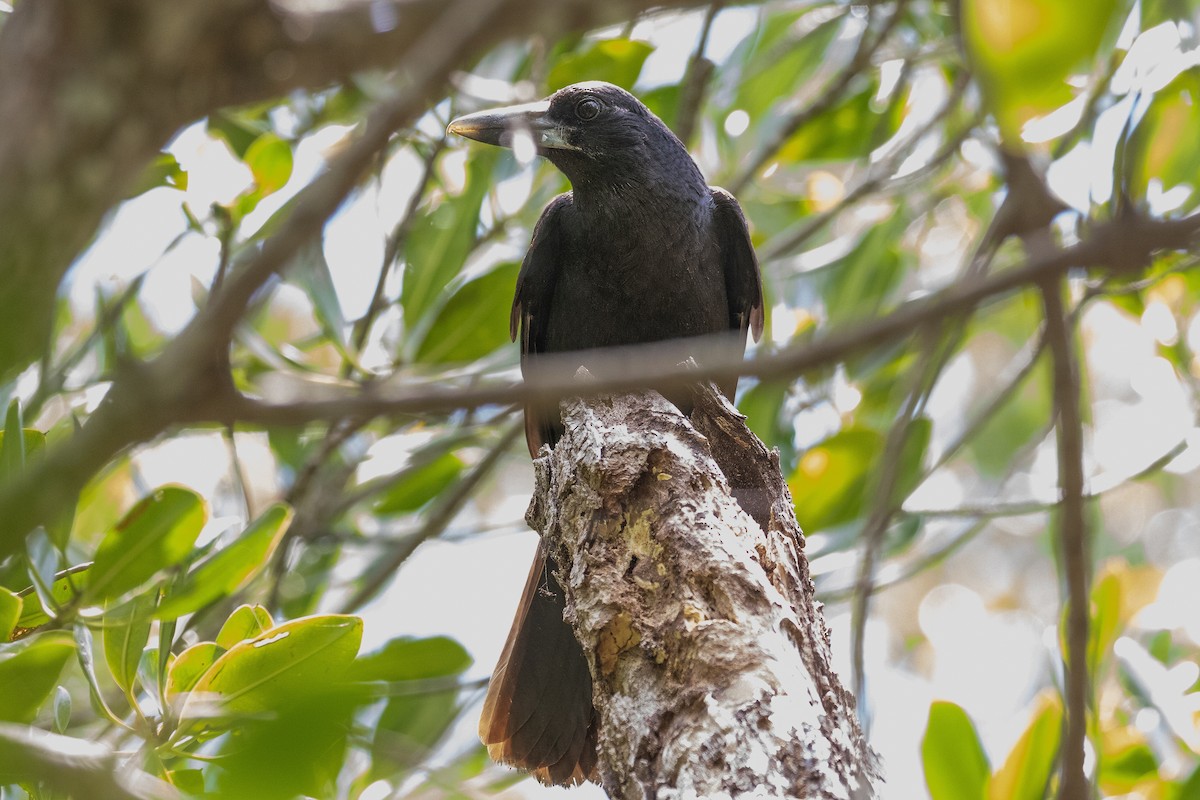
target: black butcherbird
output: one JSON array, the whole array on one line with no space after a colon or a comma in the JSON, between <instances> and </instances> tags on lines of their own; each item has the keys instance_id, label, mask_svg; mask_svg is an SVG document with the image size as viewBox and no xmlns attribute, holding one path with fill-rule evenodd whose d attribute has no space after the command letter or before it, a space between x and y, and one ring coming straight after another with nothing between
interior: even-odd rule
<instances>
[{"instance_id":1,"label":"black butcherbird","mask_svg":"<svg viewBox=\"0 0 1200 800\"><path fill-rule=\"evenodd\" d=\"M678 343L680 360L690 355L702 363L717 334L724 334L720 347L744 351L748 331L758 340L764 322L760 275L744 217L733 195L708 185L681 141L634 96L612 84L592 82L568 86L541 102L469 114L448 125L453 133L488 144L510 146L522 136L569 178L574 190L551 200L537 224L517 281L509 334L521 337L522 370L527 376L538 367L538 355L662 341ZM565 784L596 778L596 726L590 673L580 646L563 617L564 593L543 548L539 548L506 644L490 684L478 730L494 759L530 770L544 783ZM530 454L559 439L562 429L558 415L527 407L525 425ZM737 379L722 387L731 397ZM671 397L682 408L689 401Z\"/></svg>"}]
</instances>

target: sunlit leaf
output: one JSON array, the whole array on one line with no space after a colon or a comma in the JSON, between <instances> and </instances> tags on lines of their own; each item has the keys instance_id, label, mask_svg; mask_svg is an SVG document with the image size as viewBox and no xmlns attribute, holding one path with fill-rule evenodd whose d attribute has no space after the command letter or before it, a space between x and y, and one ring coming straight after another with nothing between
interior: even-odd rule
<instances>
[{"instance_id":1,"label":"sunlit leaf","mask_svg":"<svg viewBox=\"0 0 1200 800\"><path fill-rule=\"evenodd\" d=\"M516 281L520 265L516 263L506 263L486 274L467 282L456 291L439 310L431 326L423 339L416 356L418 361L436 363L473 361L489 354L509 341L509 318Z\"/></svg>"},{"instance_id":2,"label":"sunlit leaf","mask_svg":"<svg viewBox=\"0 0 1200 800\"><path fill-rule=\"evenodd\" d=\"M191 691L221 655L225 653L225 649L213 642L200 642L185 649L175 657L168 668L166 684L164 693L169 700L180 693Z\"/></svg>"},{"instance_id":3,"label":"sunlit leaf","mask_svg":"<svg viewBox=\"0 0 1200 800\"><path fill-rule=\"evenodd\" d=\"M999 769L995 773L989 786L987 796L991 800L1043 800L1056 767L1062 723L1062 702L1055 693L1045 692L1039 696L1032 720Z\"/></svg>"},{"instance_id":4,"label":"sunlit leaf","mask_svg":"<svg viewBox=\"0 0 1200 800\"><path fill-rule=\"evenodd\" d=\"M1121 26L1130 4L1129 0L1058 0L1054 2L1039 0L965 0L962 4L962 26L964 42L1008 144L1015 145L1020 141L1020 131L1024 123L1067 102L1073 96L1067 80L1074 72L1088 70L1103 41Z\"/></svg>"},{"instance_id":5,"label":"sunlit leaf","mask_svg":"<svg viewBox=\"0 0 1200 800\"><path fill-rule=\"evenodd\" d=\"M257 636L272 626L269 615L265 608L258 606L242 605L233 611L223 625L216 637L216 643L226 650L243 641Z\"/></svg>"},{"instance_id":6,"label":"sunlit leaf","mask_svg":"<svg viewBox=\"0 0 1200 800\"><path fill-rule=\"evenodd\" d=\"M176 486L164 486L139 502L105 537L97 549L93 564L89 573L88 596L103 600L119 596L147 581L161 570L179 563L188 555L207 518L206 502L192 490Z\"/></svg>"},{"instance_id":7,"label":"sunlit leaf","mask_svg":"<svg viewBox=\"0 0 1200 800\"><path fill-rule=\"evenodd\" d=\"M439 494L457 478L464 468L464 462L454 453L446 453L425 463L416 465L404 471L398 478L392 488L382 495L375 507L375 512L379 514L397 514L408 513L417 509Z\"/></svg>"},{"instance_id":8,"label":"sunlit leaf","mask_svg":"<svg viewBox=\"0 0 1200 800\"><path fill-rule=\"evenodd\" d=\"M448 283L458 274L473 246L482 201L489 188L492 169L498 157L496 150L475 148L468 159L466 184L461 195L443 201L432 213L420 216L412 229L406 243L404 276L400 301L409 327L415 326L435 302Z\"/></svg>"},{"instance_id":9,"label":"sunlit leaf","mask_svg":"<svg viewBox=\"0 0 1200 800\"><path fill-rule=\"evenodd\" d=\"M165 187L186 190L188 185L188 173L182 167L173 154L164 152L159 154L148 166L144 168L136 184L128 196L134 197L156 188Z\"/></svg>"},{"instance_id":10,"label":"sunlit leaf","mask_svg":"<svg viewBox=\"0 0 1200 800\"><path fill-rule=\"evenodd\" d=\"M472 660L468 652L456 641L447 637L418 638L396 638L389 641L380 649L356 659L351 674L355 681L405 681L459 674L472 664Z\"/></svg>"},{"instance_id":11,"label":"sunlit leaf","mask_svg":"<svg viewBox=\"0 0 1200 800\"><path fill-rule=\"evenodd\" d=\"M741 42L733 61L744 65L732 107L747 112L753 121L769 129L773 120L768 114L777 103L789 101L796 89L822 65L827 50L843 26L844 16L818 13L811 16L789 10L769 16L753 37Z\"/></svg>"},{"instance_id":12,"label":"sunlit leaf","mask_svg":"<svg viewBox=\"0 0 1200 800\"><path fill-rule=\"evenodd\" d=\"M0 710L0 720L23 723L31 722L42 704L54 689L64 667L75 651L70 635L56 631L41 634L20 642L0 645Z\"/></svg>"},{"instance_id":13,"label":"sunlit leaf","mask_svg":"<svg viewBox=\"0 0 1200 800\"><path fill-rule=\"evenodd\" d=\"M315 687L335 685L342 682L357 653L362 633L362 620L356 617L336 615L324 615L289 621L235 645L219 657L193 688L193 695L210 695L220 702L223 712L235 717L284 707ZM188 718L187 704L181 717Z\"/></svg>"},{"instance_id":14,"label":"sunlit leaf","mask_svg":"<svg viewBox=\"0 0 1200 800\"><path fill-rule=\"evenodd\" d=\"M1101 742L1102 757L1097 782L1104 796L1115 796L1131 793L1145 780L1158 775L1160 770L1159 760L1142 732L1131 726L1114 725L1102 731Z\"/></svg>"},{"instance_id":15,"label":"sunlit leaf","mask_svg":"<svg viewBox=\"0 0 1200 800\"><path fill-rule=\"evenodd\" d=\"M925 733L921 743L921 751L926 783L932 800L985 800L990 768L973 723L961 707L951 702L935 701L931 705Z\"/></svg>"},{"instance_id":16,"label":"sunlit leaf","mask_svg":"<svg viewBox=\"0 0 1200 800\"><path fill-rule=\"evenodd\" d=\"M244 585L265 567L271 555L289 526L293 515L290 506L278 504L271 507L247 527L245 531L234 541L215 550L208 558L191 568L185 577L175 585L156 613L157 619L171 618L194 612L222 597L228 596Z\"/></svg>"},{"instance_id":17,"label":"sunlit leaf","mask_svg":"<svg viewBox=\"0 0 1200 800\"><path fill-rule=\"evenodd\" d=\"M780 161L787 163L821 161L821 162L865 158L877 143L887 139L896 131L903 120L903 103L895 103L877 110L873 102L879 86L870 84L830 108L799 129L784 145L777 154Z\"/></svg>"},{"instance_id":18,"label":"sunlit leaf","mask_svg":"<svg viewBox=\"0 0 1200 800\"><path fill-rule=\"evenodd\" d=\"M282 188L287 182L291 175L293 167L293 156L290 144L275 134L269 132L261 135L248 147L243 157L255 180L262 195L268 195Z\"/></svg>"},{"instance_id":19,"label":"sunlit leaf","mask_svg":"<svg viewBox=\"0 0 1200 800\"><path fill-rule=\"evenodd\" d=\"M0 587L0 643L8 641L21 616L22 604L22 598L6 588Z\"/></svg>"},{"instance_id":20,"label":"sunlit leaf","mask_svg":"<svg viewBox=\"0 0 1200 800\"><path fill-rule=\"evenodd\" d=\"M561 57L551 69L547 78L547 86L553 91L571 84L591 80L602 80L628 89L632 88L640 73L645 60L653 50L653 46L646 42L622 38L599 40L585 48L572 51Z\"/></svg>"},{"instance_id":21,"label":"sunlit leaf","mask_svg":"<svg viewBox=\"0 0 1200 800\"><path fill-rule=\"evenodd\" d=\"M858 518L863 513L870 471L876 463L883 446L883 436L876 431L863 429L846 429L807 450L801 457L796 470L788 481L795 505L797 520L805 532L813 532Z\"/></svg>"},{"instance_id":22,"label":"sunlit leaf","mask_svg":"<svg viewBox=\"0 0 1200 800\"><path fill-rule=\"evenodd\" d=\"M83 566L67 570L54 580L49 589L49 598L55 608L72 608L81 598L89 580L90 567ZM22 596L23 604L17 626L21 628L34 628L50 621L51 617L46 611L39 594L31 592Z\"/></svg>"},{"instance_id":23,"label":"sunlit leaf","mask_svg":"<svg viewBox=\"0 0 1200 800\"><path fill-rule=\"evenodd\" d=\"M1133 132L1129 144L1130 189L1136 199L1144 197L1151 181L1157 180L1165 191L1183 183L1192 188L1193 198L1200 187L1200 138L1195 135L1200 126L1200 68L1192 68L1180 74L1168 85L1155 93L1149 107Z\"/></svg>"}]
</instances>

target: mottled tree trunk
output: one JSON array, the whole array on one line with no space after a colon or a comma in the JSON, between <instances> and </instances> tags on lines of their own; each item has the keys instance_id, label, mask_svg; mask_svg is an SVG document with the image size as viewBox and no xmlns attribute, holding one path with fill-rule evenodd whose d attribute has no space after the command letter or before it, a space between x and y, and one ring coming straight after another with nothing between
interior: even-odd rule
<instances>
[{"instance_id":1,"label":"mottled tree trunk","mask_svg":"<svg viewBox=\"0 0 1200 800\"><path fill-rule=\"evenodd\" d=\"M700 388L691 421L654 392L564 402L565 435L552 452L536 460L537 487L528 517L565 567L568 614L587 653L594 678L594 701L601 719L600 768L605 789L615 798L718 798L726 797L869 798L878 775L877 763L854 718L854 700L832 672L828 635L809 577L803 540L777 460L746 427L741 416L713 388Z\"/></svg>"}]
</instances>

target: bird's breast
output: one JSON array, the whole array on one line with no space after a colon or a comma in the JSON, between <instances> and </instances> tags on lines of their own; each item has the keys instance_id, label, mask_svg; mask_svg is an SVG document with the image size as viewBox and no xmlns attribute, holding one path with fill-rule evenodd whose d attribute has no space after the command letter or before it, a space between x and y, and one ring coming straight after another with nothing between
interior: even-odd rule
<instances>
[{"instance_id":1,"label":"bird's breast","mask_svg":"<svg viewBox=\"0 0 1200 800\"><path fill-rule=\"evenodd\" d=\"M603 241L583 236L566 246L547 322L547 350L558 352L645 343L722 332L728 328L728 309L724 281L715 247L691 221L670 225L659 220L651 224L629 224L624 231L614 227Z\"/></svg>"}]
</instances>

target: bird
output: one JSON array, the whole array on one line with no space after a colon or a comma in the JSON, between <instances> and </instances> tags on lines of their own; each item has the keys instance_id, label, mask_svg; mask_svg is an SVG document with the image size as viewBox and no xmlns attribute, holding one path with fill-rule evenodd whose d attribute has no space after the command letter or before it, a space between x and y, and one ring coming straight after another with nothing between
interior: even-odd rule
<instances>
[{"instance_id":1,"label":"bird","mask_svg":"<svg viewBox=\"0 0 1200 800\"><path fill-rule=\"evenodd\" d=\"M749 336L760 339L764 316L761 278L746 219L736 199L725 190L709 186L683 142L633 94L611 83L592 81L566 86L542 101L476 112L452 120L450 133L486 144L517 148L528 141L570 181L571 190L554 198L541 213L517 277L510 318L510 337L520 340L521 368L526 378L538 372L541 358L552 353L559 368L588 364L588 353L612 347L666 342L702 364L715 339L743 354ZM478 729L492 759L527 770L545 785L567 785L597 779L598 719L592 703L592 680L582 648L564 617L565 597L552 556L539 544L508 638L490 681ZM556 409L525 407L525 434L531 457L560 438L564 431ZM688 395L667 397L688 414ZM736 377L720 387L733 400Z\"/></svg>"}]
</instances>

